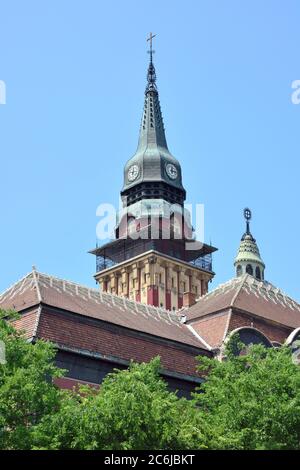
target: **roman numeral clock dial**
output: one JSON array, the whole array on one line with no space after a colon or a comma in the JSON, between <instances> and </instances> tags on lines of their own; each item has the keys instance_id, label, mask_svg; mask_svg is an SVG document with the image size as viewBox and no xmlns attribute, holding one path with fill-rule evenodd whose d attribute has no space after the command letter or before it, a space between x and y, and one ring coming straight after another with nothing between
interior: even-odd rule
<instances>
[{"instance_id":1,"label":"roman numeral clock dial","mask_svg":"<svg viewBox=\"0 0 300 470\"><path fill-rule=\"evenodd\" d=\"M131 166L128 171L128 179L130 182L135 181L139 174L139 166L135 164Z\"/></svg>"}]
</instances>

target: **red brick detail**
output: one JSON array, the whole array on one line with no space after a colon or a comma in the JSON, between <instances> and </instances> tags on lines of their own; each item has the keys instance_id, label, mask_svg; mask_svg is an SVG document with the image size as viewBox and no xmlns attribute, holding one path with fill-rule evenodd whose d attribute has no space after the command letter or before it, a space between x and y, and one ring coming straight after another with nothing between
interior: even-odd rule
<instances>
[{"instance_id":1,"label":"red brick detail","mask_svg":"<svg viewBox=\"0 0 300 470\"><path fill-rule=\"evenodd\" d=\"M138 289L136 293L136 301L139 302L141 301L141 270L142 269L138 268Z\"/></svg>"},{"instance_id":2,"label":"red brick detail","mask_svg":"<svg viewBox=\"0 0 300 470\"><path fill-rule=\"evenodd\" d=\"M58 377L60 378L56 378L52 381L60 388L63 389L74 390L78 390L79 386L82 385L87 385L93 388L99 389L99 384L96 384L89 382L77 379L75 379L67 377Z\"/></svg>"},{"instance_id":3,"label":"red brick detail","mask_svg":"<svg viewBox=\"0 0 300 470\"><path fill-rule=\"evenodd\" d=\"M237 312L233 312L229 325L228 333L238 328L245 326L251 326L262 332L270 341L275 341L281 343L283 343L288 336L292 330L291 328L278 326L263 320L253 317L250 315Z\"/></svg>"},{"instance_id":4,"label":"red brick detail","mask_svg":"<svg viewBox=\"0 0 300 470\"><path fill-rule=\"evenodd\" d=\"M99 353L104 356L114 357L128 361L133 360L137 362L149 362L153 357L160 356L163 367L168 370L192 376L198 376L195 369L197 363L195 356L203 354L202 350L188 349L175 344L165 344L152 338L148 338L140 337L138 333L132 332L128 332L124 329L112 324L102 324L98 326L94 322L91 324L85 322L77 316L67 316L59 312L49 311L44 310L40 318L39 334L41 338L75 349L89 351Z\"/></svg>"},{"instance_id":5,"label":"red brick detail","mask_svg":"<svg viewBox=\"0 0 300 470\"><path fill-rule=\"evenodd\" d=\"M191 323L192 328L212 347L217 347L221 346L226 328L229 316L229 312L225 312L223 315L211 316L195 322Z\"/></svg>"},{"instance_id":6,"label":"red brick detail","mask_svg":"<svg viewBox=\"0 0 300 470\"><path fill-rule=\"evenodd\" d=\"M171 310L171 294L170 290L166 289L166 308L167 310Z\"/></svg>"},{"instance_id":7,"label":"red brick detail","mask_svg":"<svg viewBox=\"0 0 300 470\"><path fill-rule=\"evenodd\" d=\"M147 303L148 305L159 306L158 291L157 286L151 285L153 286L148 287L147 296Z\"/></svg>"},{"instance_id":8,"label":"red brick detail","mask_svg":"<svg viewBox=\"0 0 300 470\"><path fill-rule=\"evenodd\" d=\"M38 311L36 308L36 310L22 314L21 313L21 317L17 320L12 323L15 327L15 328L20 330L24 330L26 339L27 338L31 338L35 333L35 329L38 315Z\"/></svg>"},{"instance_id":9,"label":"red brick detail","mask_svg":"<svg viewBox=\"0 0 300 470\"><path fill-rule=\"evenodd\" d=\"M183 297L183 306L186 307L190 307L196 303L196 297L195 293L189 292L184 292Z\"/></svg>"},{"instance_id":10,"label":"red brick detail","mask_svg":"<svg viewBox=\"0 0 300 470\"><path fill-rule=\"evenodd\" d=\"M183 297L180 293L178 296L178 309L181 309L183 306Z\"/></svg>"}]
</instances>

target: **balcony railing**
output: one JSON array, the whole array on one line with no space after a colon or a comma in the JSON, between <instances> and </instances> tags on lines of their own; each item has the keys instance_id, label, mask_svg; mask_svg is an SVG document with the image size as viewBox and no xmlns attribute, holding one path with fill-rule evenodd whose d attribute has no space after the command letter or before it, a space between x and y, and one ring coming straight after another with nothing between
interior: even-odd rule
<instances>
[{"instance_id":1,"label":"balcony railing","mask_svg":"<svg viewBox=\"0 0 300 470\"><path fill-rule=\"evenodd\" d=\"M203 269L207 271L212 272L212 256L211 254L207 254L199 257L191 261L187 261L183 259L177 258L181 261L183 261L197 268ZM100 272L104 270L109 269L120 263L118 262L113 260L106 256L102 255L97 255L96 258L96 272ZM126 261L126 258L123 260Z\"/></svg>"}]
</instances>

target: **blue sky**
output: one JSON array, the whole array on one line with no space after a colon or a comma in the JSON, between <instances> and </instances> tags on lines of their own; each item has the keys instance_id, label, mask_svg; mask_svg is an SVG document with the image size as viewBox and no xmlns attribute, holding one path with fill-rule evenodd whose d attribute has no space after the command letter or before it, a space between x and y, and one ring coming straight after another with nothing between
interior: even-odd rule
<instances>
[{"instance_id":1,"label":"blue sky","mask_svg":"<svg viewBox=\"0 0 300 470\"><path fill-rule=\"evenodd\" d=\"M162 109L170 150L181 162L188 203L205 203L205 236L220 250L214 257L215 285L234 276L233 262L244 227L242 209L248 205L253 211L252 231L257 239L266 267L266 278L300 301L299 279L300 259L299 248L299 131L300 107L291 103L291 83L300 78L299 55L300 31L299 24L300 4L295 0L229 0L145 1L55 0L43 2L33 0L4 2L0 0L0 80L5 81L7 89L6 105L0 105L0 155L1 167L0 201L1 215L0 248L0 292L31 270L33 263L41 271L94 286L95 259L86 252L95 246L96 208L102 201L117 204L122 182L123 165L136 149L147 67L146 38L149 31L157 32L155 61Z\"/></svg>"}]
</instances>

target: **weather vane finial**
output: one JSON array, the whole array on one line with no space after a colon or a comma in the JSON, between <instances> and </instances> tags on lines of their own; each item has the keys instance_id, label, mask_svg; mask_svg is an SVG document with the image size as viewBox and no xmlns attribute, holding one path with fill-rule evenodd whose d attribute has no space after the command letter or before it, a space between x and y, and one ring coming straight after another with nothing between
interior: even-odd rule
<instances>
[{"instance_id":1,"label":"weather vane finial","mask_svg":"<svg viewBox=\"0 0 300 470\"><path fill-rule=\"evenodd\" d=\"M246 220L246 233L249 234L250 234L250 228L249 224L252 217L252 214L250 209L249 208L245 208L244 211L244 216Z\"/></svg>"},{"instance_id":2,"label":"weather vane finial","mask_svg":"<svg viewBox=\"0 0 300 470\"><path fill-rule=\"evenodd\" d=\"M150 50L148 51L150 54L150 62L152 62L152 56L155 51L153 51L152 46L152 41L155 36L156 38L156 34L152 34L152 33L151 31L148 38L147 39L147 43L149 40L150 44Z\"/></svg>"},{"instance_id":3,"label":"weather vane finial","mask_svg":"<svg viewBox=\"0 0 300 470\"><path fill-rule=\"evenodd\" d=\"M155 81L156 83L156 75L155 68L153 63L152 56L155 51L152 48L152 44L153 38L157 35L150 32L149 36L146 41L150 43L150 48L148 52L149 54L150 52L150 61L148 69L147 77L148 83L146 89L146 94L150 91L157 91Z\"/></svg>"}]
</instances>

